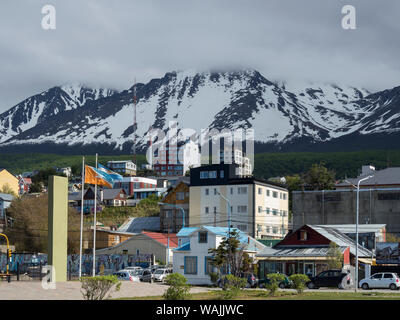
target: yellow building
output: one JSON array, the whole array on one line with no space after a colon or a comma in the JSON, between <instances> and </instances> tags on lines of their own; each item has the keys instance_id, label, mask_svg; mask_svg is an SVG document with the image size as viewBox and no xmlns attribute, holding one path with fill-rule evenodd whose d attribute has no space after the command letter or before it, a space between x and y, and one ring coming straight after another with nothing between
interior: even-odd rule
<instances>
[{"instance_id":1,"label":"yellow building","mask_svg":"<svg viewBox=\"0 0 400 320\"><path fill-rule=\"evenodd\" d=\"M0 168L0 194L3 189L4 188L8 186L15 194L17 196L19 193L19 189L18 180L15 176L10 173L5 169Z\"/></svg>"}]
</instances>

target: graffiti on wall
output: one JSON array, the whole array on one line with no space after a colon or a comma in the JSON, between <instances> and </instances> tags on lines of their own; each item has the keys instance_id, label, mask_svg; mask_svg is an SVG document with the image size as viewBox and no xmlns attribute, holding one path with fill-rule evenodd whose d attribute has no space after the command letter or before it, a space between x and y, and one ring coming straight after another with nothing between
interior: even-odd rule
<instances>
[{"instance_id":1,"label":"graffiti on wall","mask_svg":"<svg viewBox=\"0 0 400 320\"><path fill-rule=\"evenodd\" d=\"M96 255L96 273L100 273L100 270L103 266L106 273L111 273L125 268L129 266L138 266L147 267L152 259L152 254L127 255L121 254L103 254L101 255ZM12 254L11 260L9 264L9 270L12 272L16 272L19 266L20 273L25 273L30 266L47 265L47 254ZM68 255L67 262L67 269L69 273L74 275L79 273L79 254ZM82 254L82 274L91 274L93 266L93 255L89 254ZM0 272L6 272L7 260L6 254L0 254Z\"/></svg>"}]
</instances>

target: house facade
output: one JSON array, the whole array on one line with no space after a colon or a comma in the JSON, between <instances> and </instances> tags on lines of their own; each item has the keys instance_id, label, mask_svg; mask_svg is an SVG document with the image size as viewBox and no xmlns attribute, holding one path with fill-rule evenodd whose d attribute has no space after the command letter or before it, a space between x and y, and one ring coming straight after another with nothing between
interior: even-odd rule
<instances>
[{"instance_id":1,"label":"house facade","mask_svg":"<svg viewBox=\"0 0 400 320\"><path fill-rule=\"evenodd\" d=\"M5 169L1 168L0 169L0 189L1 189L7 186L13 191L15 195L18 195L19 193L19 182L18 178L13 175Z\"/></svg>"},{"instance_id":2,"label":"house facade","mask_svg":"<svg viewBox=\"0 0 400 320\"><path fill-rule=\"evenodd\" d=\"M133 196L135 191L140 191L143 189L153 189L157 188L157 179L142 177L123 177L123 180L119 182L115 182L113 188L120 188L124 189L124 190L128 196Z\"/></svg>"},{"instance_id":3,"label":"house facade","mask_svg":"<svg viewBox=\"0 0 400 320\"><path fill-rule=\"evenodd\" d=\"M108 161L107 163L107 167L111 170L121 175L134 176L136 175L137 169L136 164L129 160L121 160L119 161Z\"/></svg>"},{"instance_id":4,"label":"house facade","mask_svg":"<svg viewBox=\"0 0 400 320\"><path fill-rule=\"evenodd\" d=\"M264 278L266 274L279 272L288 275L300 273L313 277L323 271L328 270L329 248L331 242L337 245L343 257L343 268L348 268L355 265L356 242L335 228L324 226L308 225L304 225L288 235L281 241L272 247L267 247L260 253L256 255L259 265L259 277ZM372 265L372 252L358 244L359 263Z\"/></svg>"},{"instance_id":5,"label":"house facade","mask_svg":"<svg viewBox=\"0 0 400 320\"><path fill-rule=\"evenodd\" d=\"M160 223L162 232L178 233L183 226L183 220L185 221L185 225L189 225L189 183L181 181L176 187L170 189L170 190L161 202L167 204L163 205L160 205ZM185 215L183 219L183 213L181 207L184 211ZM181 208L175 207L177 206Z\"/></svg>"},{"instance_id":6,"label":"house facade","mask_svg":"<svg viewBox=\"0 0 400 320\"><path fill-rule=\"evenodd\" d=\"M154 232L148 232L144 231L138 234L133 234L126 240L114 246L97 250L96 249L96 254L121 254L152 255L157 262L157 260L163 264L168 264L172 263L173 251L178 245L176 234L165 234Z\"/></svg>"},{"instance_id":7,"label":"house facade","mask_svg":"<svg viewBox=\"0 0 400 320\"><path fill-rule=\"evenodd\" d=\"M173 250L173 272L181 274L185 276L190 284L197 285L208 285L212 284L209 274L218 270L212 265L212 257L208 250L218 247L224 237L227 237L230 229L222 227L203 226L195 228L194 227L182 228L177 235L179 246ZM257 252L261 252L265 247L264 245L235 228L239 233L239 240L243 248L250 256L254 256Z\"/></svg>"},{"instance_id":8,"label":"house facade","mask_svg":"<svg viewBox=\"0 0 400 320\"><path fill-rule=\"evenodd\" d=\"M217 164L191 169L190 188L189 226L209 225L218 226L228 226L228 209L231 213L231 225L256 238L282 238L289 230L288 211L288 190L280 185L252 177L244 178L237 174L238 164Z\"/></svg>"}]
</instances>

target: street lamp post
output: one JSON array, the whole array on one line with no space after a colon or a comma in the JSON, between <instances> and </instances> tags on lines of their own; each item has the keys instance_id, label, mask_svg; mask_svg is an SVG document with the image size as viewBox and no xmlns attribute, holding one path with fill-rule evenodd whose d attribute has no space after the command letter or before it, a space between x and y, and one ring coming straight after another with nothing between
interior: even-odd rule
<instances>
[{"instance_id":1,"label":"street lamp post","mask_svg":"<svg viewBox=\"0 0 400 320\"><path fill-rule=\"evenodd\" d=\"M231 205L229 199L228 199L219 192L217 190L218 195L227 202L228 208L228 241L230 244L230 240L231 232L230 234L231 224ZM231 274L230 262L229 264L228 262L228 274ZM228 252L229 256L229 262L230 260L230 247Z\"/></svg>"},{"instance_id":2,"label":"street lamp post","mask_svg":"<svg viewBox=\"0 0 400 320\"><path fill-rule=\"evenodd\" d=\"M345 180L348 183L352 185L357 188L357 193L356 212L356 254L355 283L355 292L357 292L358 286L358 248L359 236L358 232L359 214L359 194L360 184L361 182L371 178L373 177L373 175L369 175L371 176L368 176L359 180L357 186L357 187L350 183L349 181Z\"/></svg>"}]
</instances>

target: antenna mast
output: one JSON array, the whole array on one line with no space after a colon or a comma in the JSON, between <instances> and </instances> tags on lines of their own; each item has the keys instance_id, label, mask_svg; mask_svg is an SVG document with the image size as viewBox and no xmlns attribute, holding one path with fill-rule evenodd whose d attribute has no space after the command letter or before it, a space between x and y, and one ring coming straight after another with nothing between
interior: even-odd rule
<instances>
[{"instance_id":1,"label":"antenna mast","mask_svg":"<svg viewBox=\"0 0 400 320\"><path fill-rule=\"evenodd\" d=\"M134 112L134 116L133 133L134 137L133 146L133 162L135 165L136 167L136 138L137 122L136 113L137 105L136 86L136 77L135 79L133 91L134 95L133 94ZM136 169L137 171L137 168Z\"/></svg>"}]
</instances>

